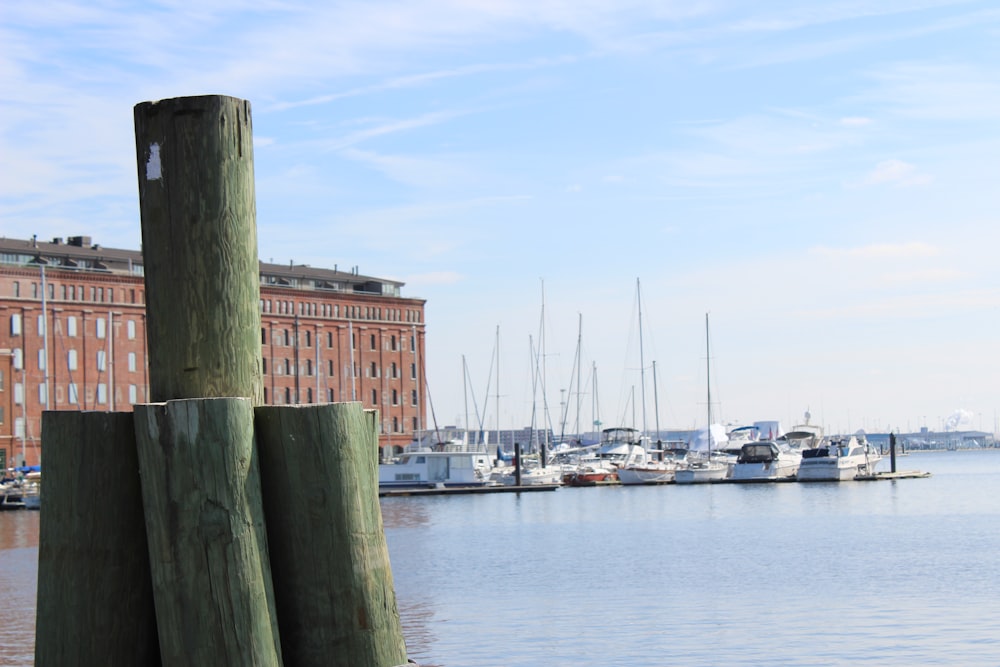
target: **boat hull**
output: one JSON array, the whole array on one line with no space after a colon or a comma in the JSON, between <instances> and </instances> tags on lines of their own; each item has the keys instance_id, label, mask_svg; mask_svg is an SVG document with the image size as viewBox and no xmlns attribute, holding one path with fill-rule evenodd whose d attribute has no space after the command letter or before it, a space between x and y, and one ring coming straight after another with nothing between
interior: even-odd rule
<instances>
[{"instance_id":1,"label":"boat hull","mask_svg":"<svg viewBox=\"0 0 1000 667\"><path fill-rule=\"evenodd\" d=\"M731 480L736 481L748 482L757 481L772 481L795 478L800 466L798 462L784 461L779 460L765 463L738 463L734 465Z\"/></svg>"},{"instance_id":2,"label":"boat hull","mask_svg":"<svg viewBox=\"0 0 1000 667\"><path fill-rule=\"evenodd\" d=\"M664 484L673 482L676 469L631 467L632 468L619 468L617 473L620 483L624 485L641 485Z\"/></svg>"},{"instance_id":3,"label":"boat hull","mask_svg":"<svg viewBox=\"0 0 1000 667\"><path fill-rule=\"evenodd\" d=\"M676 471L674 480L676 484L688 484L718 482L726 479L729 473L729 469L727 465L714 463L705 466L691 467L680 469Z\"/></svg>"}]
</instances>

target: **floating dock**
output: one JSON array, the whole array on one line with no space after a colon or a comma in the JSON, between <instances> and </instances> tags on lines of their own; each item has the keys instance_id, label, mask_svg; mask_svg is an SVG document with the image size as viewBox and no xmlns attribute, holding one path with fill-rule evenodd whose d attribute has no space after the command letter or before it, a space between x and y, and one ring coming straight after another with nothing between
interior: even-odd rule
<instances>
[{"instance_id":1,"label":"floating dock","mask_svg":"<svg viewBox=\"0 0 1000 667\"><path fill-rule=\"evenodd\" d=\"M870 475L860 475L855 477L855 481L873 481L924 478L931 477L931 472L912 471L884 472L880 472Z\"/></svg>"},{"instance_id":2,"label":"floating dock","mask_svg":"<svg viewBox=\"0 0 1000 667\"><path fill-rule=\"evenodd\" d=\"M456 495L529 492L553 491L563 485L555 484L511 486L504 485L490 486L425 486L403 487L379 487L379 497L416 496L443 495Z\"/></svg>"}]
</instances>

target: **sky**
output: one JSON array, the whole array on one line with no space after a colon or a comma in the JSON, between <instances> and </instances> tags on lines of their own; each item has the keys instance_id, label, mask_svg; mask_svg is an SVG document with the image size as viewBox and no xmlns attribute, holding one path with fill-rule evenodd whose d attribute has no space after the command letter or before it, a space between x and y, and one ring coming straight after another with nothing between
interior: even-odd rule
<instances>
[{"instance_id":1,"label":"sky","mask_svg":"<svg viewBox=\"0 0 1000 667\"><path fill-rule=\"evenodd\" d=\"M1000 266L1000 8L990 1L876 0L783 1L491 0L168 2L7 0L0 11L0 235L19 238L88 235L103 246L138 249L140 232L132 108L142 101L217 93L247 99L252 108L258 247L261 260L357 268L361 274L404 281L403 296L426 299L427 385L433 423L508 428L549 424L559 434L592 425L691 429L712 420L735 424L779 419L786 428L810 418L832 432L966 428L996 431L1000 414Z\"/></svg>"}]
</instances>

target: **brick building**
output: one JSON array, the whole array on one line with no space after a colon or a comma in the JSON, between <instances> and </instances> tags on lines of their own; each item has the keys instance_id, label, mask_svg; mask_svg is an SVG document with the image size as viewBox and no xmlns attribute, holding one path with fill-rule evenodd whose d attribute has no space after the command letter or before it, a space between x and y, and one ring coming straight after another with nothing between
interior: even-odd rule
<instances>
[{"instance_id":1,"label":"brick building","mask_svg":"<svg viewBox=\"0 0 1000 667\"><path fill-rule=\"evenodd\" d=\"M0 462L4 466L41 463L41 414L44 409L126 411L137 403L148 402L143 264L140 251L105 248L84 236L44 241L0 238ZM407 444L426 421L422 386L425 331L424 300L399 296L402 283L360 275L355 268L348 272L304 266L260 263L260 300L263 384L265 404L284 404L355 401L380 411L380 445L397 450Z\"/></svg>"}]
</instances>

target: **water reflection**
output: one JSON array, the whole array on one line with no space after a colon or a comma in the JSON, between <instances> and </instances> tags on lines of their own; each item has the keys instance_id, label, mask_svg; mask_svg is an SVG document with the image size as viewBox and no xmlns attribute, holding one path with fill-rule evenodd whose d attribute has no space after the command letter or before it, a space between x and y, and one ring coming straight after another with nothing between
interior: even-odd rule
<instances>
[{"instance_id":1,"label":"water reflection","mask_svg":"<svg viewBox=\"0 0 1000 667\"><path fill-rule=\"evenodd\" d=\"M39 512L20 510L0 513L0 593L5 601L0 606L0 666L7 667L33 665L38 548Z\"/></svg>"}]
</instances>

